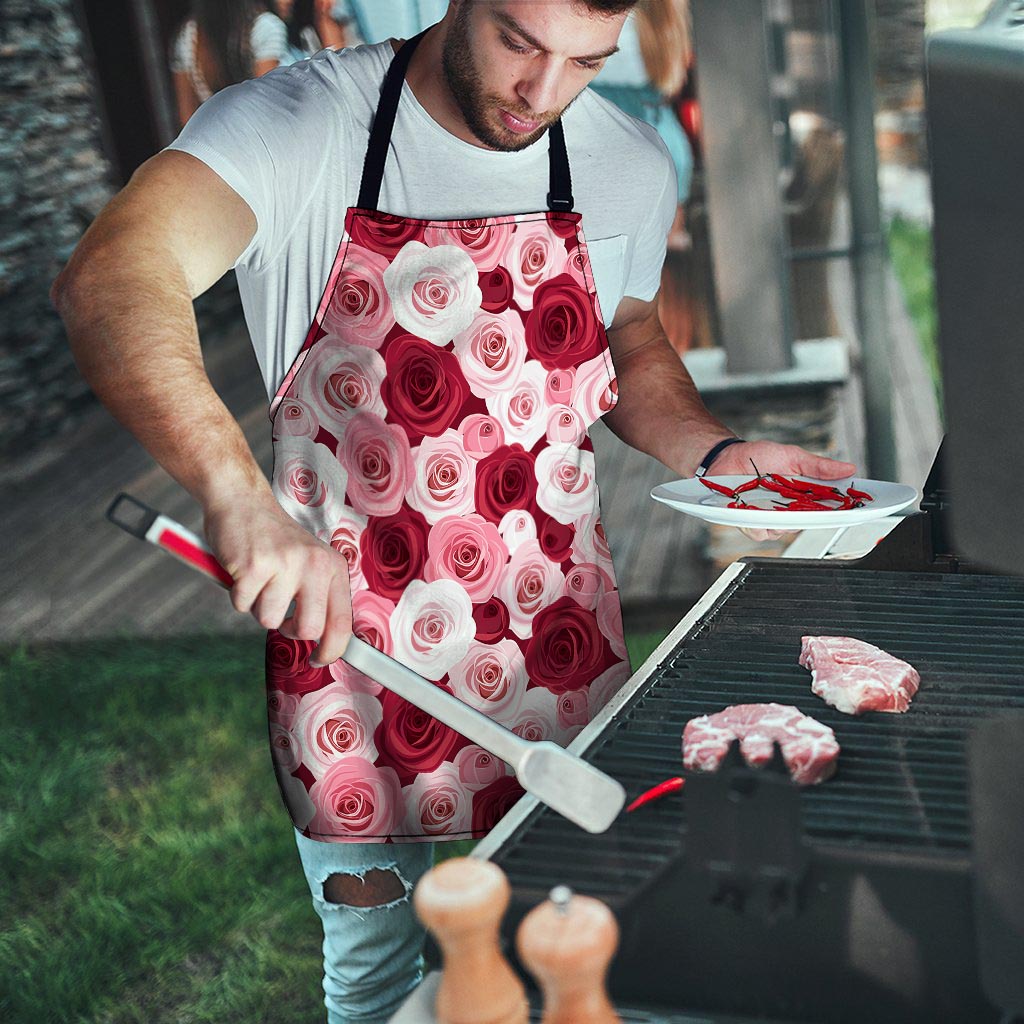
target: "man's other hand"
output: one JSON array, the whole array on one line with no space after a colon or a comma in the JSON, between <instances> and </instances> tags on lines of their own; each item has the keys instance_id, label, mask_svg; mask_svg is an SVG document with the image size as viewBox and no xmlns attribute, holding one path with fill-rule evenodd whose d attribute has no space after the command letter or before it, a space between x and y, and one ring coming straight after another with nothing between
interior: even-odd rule
<instances>
[{"instance_id":1,"label":"man's other hand","mask_svg":"<svg viewBox=\"0 0 1024 1024\"><path fill-rule=\"evenodd\" d=\"M731 445L713 462L708 472L709 476L741 475L755 476L755 467L761 474L778 473L783 475L825 480L835 480L855 475L857 465L816 455L798 446L766 441L756 441ZM742 529L743 533L756 542L780 538L786 531L756 529Z\"/></svg>"},{"instance_id":2,"label":"man's other hand","mask_svg":"<svg viewBox=\"0 0 1024 1024\"><path fill-rule=\"evenodd\" d=\"M235 581L230 596L237 611L251 614L264 628L277 629L288 638L320 642L309 658L313 666L330 664L342 656L352 632L351 607L348 563L343 556L298 525L272 499L255 505L243 504L207 508L204 525L207 538L219 560Z\"/></svg>"}]
</instances>

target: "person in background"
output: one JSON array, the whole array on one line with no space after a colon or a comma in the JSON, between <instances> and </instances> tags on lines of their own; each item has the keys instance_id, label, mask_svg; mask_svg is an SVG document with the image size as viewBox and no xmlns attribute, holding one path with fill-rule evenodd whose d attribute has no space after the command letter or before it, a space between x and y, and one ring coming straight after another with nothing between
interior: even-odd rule
<instances>
[{"instance_id":1,"label":"person in background","mask_svg":"<svg viewBox=\"0 0 1024 1024\"><path fill-rule=\"evenodd\" d=\"M279 16L287 25L288 58L286 62L290 64L307 58L326 48L339 49L354 44L349 27L351 19L345 0L275 0L275 8Z\"/></svg>"},{"instance_id":2,"label":"person in background","mask_svg":"<svg viewBox=\"0 0 1024 1024\"><path fill-rule=\"evenodd\" d=\"M259 77L283 63L287 63L287 29L283 21L268 9L265 0L194 0L190 17L183 24L174 41L170 65L172 71L180 125L184 125L200 105L221 89L254 77Z\"/></svg>"},{"instance_id":3,"label":"person in background","mask_svg":"<svg viewBox=\"0 0 1024 1024\"><path fill-rule=\"evenodd\" d=\"M681 208L689 197L694 163L693 150L675 112L673 101L683 89L692 57L692 40L688 0L647 0L635 7L626 20L619 41L619 51L608 58L590 88L614 103L625 112L652 125L666 144L676 169L680 210L674 229L682 229Z\"/></svg>"}]
</instances>

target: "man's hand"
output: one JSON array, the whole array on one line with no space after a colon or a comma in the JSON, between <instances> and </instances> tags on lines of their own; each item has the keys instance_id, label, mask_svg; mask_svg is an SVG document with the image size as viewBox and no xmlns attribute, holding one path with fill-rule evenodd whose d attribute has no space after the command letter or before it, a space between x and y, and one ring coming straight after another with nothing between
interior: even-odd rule
<instances>
[{"instance_id":1,"label":"man's hand","mask_svg":"<svg viewBox=\"0 0 1024 1024\"><path fill-rule=\"evenodd\" d=\"M265 628L276 629L289 638L320 642L309 659L312 666L328 665L342 656L352 632L351 607L348 564L343 556L302 528L271 499L254 504L233 502L207 508L204 525L207 538L219 560L235 581L231 594L232 603L239 612L250 613Z\"/></svg>"},{"instance_id":2,"label":"man's hand","mask_svg":"<svg viewBox=\"0 0 1024 1024\"><path fill-rule=\"evenodd\" d=\"M839 461L816 455L797 446L767 441L756 441L730 445L713 462L708 471L709 476L741 475L754 476L756 470L763 474L778 473L783 475L826 480L835 480L854 475L856 471L856 464ZM776 539L786 531L751 529L742 529L745 535L756 541Z\"/></svg>"}]
</instances>

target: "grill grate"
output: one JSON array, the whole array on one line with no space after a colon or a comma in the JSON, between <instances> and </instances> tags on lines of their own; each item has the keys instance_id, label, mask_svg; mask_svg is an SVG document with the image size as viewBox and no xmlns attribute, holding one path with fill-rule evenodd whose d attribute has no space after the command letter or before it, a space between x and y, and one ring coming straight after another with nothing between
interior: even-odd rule
<instances>
[{"instance_id":1,"label":"grill grate","mask_svg":"<svg viewBox=\"0 0 1024 1024\"><path fill-rule=\"evenodd\" d=\"M1024 709L1024 580L982 575L886 572L773 561L748 564L714 608L656 669L632 700L589 747L584 757L622 782L631 797L679 770L681 734L686 720L736 703L767 702L789 703L834 729L842 748L836 777L802 792L803 825L811 842L877 851L966 859L971 844L964 741L973 722L1006 709ZM552 812L537 811L494 856L516 886L540 892L561 883L613 902L645 883L675 852L684 823L685 795L678 793L617 821L604 836L586 836ZM853 635L912 663L922 675L921 689L906 715L872 714L858 718L840 714L810 692L809 673L798 665L801 635Z\"/></svg>"}]
</instances>

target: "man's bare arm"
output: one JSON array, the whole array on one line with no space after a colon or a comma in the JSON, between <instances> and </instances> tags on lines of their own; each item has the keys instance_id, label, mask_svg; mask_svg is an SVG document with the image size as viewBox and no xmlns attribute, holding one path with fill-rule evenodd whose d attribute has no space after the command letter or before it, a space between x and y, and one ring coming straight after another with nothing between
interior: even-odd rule
<instances>
[{"instance_id":1,"label":"man's bare arm","mask_svg":"<svg viewBox=\"0 0 1024 1024\"><path fill-rule=\"evenodd\" d=\"M736 435L707 410L687 369L667 339L658 314L658 297L649 302L627 297L621 301L607 335L616 370L619 401L604 421L626 443L652 455L682 477L693 476L703 456L719 441ZM714 463L715 474L750 473L752 458L764 472L794 473L824 479L837 479L855 472L853 464L826 459L793 445L764 441L730 445Z\"/></svg>"},{"instance_id":2,"label":"man's bare arm","mask_svg":"<svg viewBox=\"0 0 1024 1024\"><path fill-rule=\"evenodd\" d=\"M340 555L305 532L279 508L240 428L210 384L202 360L192 301L231 268L256 231L256 220L248 205L202 162L186 154L169 150L149 160L100 214L53 285L52 298L65 323L76 362L96 394L165 469L202 504L208 540L236 582L231 598L239 611L251 611L260 623L309 640L322 639L318 659L324 663L340 657L351 631L347 565ZM291 601L297 602L294 617L284 620Z\"/></svg>"}]
</instances>

